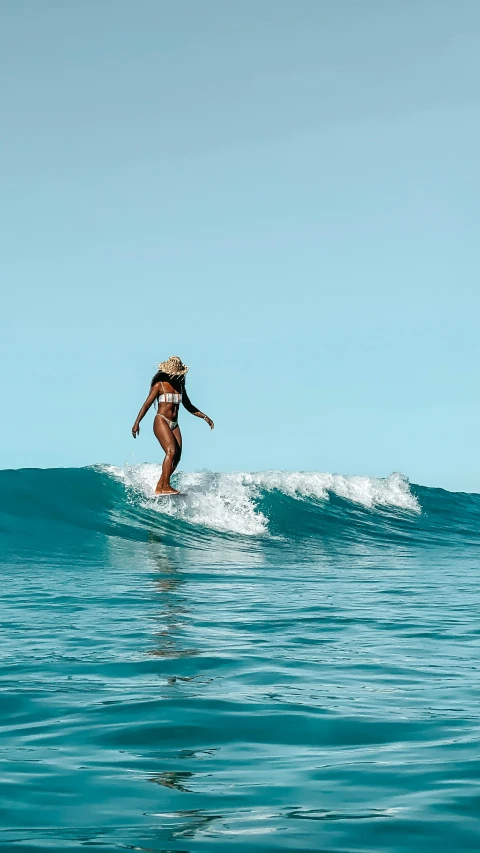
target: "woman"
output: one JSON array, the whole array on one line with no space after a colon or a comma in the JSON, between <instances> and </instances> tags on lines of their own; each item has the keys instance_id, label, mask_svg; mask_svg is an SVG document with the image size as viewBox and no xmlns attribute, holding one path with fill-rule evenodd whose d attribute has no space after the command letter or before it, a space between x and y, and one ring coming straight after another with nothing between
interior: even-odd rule
<instances>
[{"instance_id":1,"label":"woman","mask_svg":"<svg viewBox=\"0 0 480 853\"><path fill-rule=\"evenodd\" d=\"M155 490L156 495L178 494L179 492L171 486L170 479L180 460L182 448L182 438L178 422L178 413L180 402L192 414L205 420L213 430L215 424L208 416L198 410L191 402L185 389L185 376L189 368L183 364L179 356L171 356L168 360L159 364L158 371L152 379L150 392L137 417L132 429L133 438L140 433L140 422L155 401L157 401L157 413L154 420L153 431L165 453L165 457L162 467L162 473Z\"/></svg>"}]
</instances>

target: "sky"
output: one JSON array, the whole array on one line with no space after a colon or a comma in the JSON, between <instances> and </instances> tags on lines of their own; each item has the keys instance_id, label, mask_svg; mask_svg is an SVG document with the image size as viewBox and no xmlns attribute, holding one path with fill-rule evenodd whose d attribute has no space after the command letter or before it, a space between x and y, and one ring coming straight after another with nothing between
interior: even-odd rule
<instances>
[{"instance_id":1,"label":"sky","mask_svg":"<svg viewBox=\"0 0 480 853\"><path fill-rule=\"evenodd\" d=\"M310 470L383 476L399 470L416 483L480 492L478 368L480 293L478 283L480 208L480 5L477 0L189 0L174 3L161 0L0 0L1 109L0 160L0 273L2 284L0 330L2 422L0 468L161 461L149 414L135 442L130 431L158 362L176 353L191 367L187 384L191 400L216 421L215 431L183 412L184 470Z\"/></svg>"}]
</instances>

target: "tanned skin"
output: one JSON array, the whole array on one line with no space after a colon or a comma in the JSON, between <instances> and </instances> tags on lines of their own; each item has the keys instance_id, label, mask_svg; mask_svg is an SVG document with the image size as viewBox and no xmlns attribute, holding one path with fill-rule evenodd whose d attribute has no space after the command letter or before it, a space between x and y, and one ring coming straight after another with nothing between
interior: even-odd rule
<instances>
[{"instance_id":1,"label":"tanned skin","mask_svg":"<svg viewBox=\"0 0 480 853\"><path fill-rule=\"evenodd\" d=\"M179 407L176 403L162 402L158 404L158 412L154 420L153 431L165 453L162 469L162 473L156 487L155 494L160 495L178 494L179 492L171 486L170 479L180 460L182 449L182 438L179 425L172 431L164 419L158 415L163 415L171 421L177 421ZM148 396L138 414L132 429L132 434L135 439L139 434L141 421L159 395L164 393L179 393L167 380L153 385ZM192 404L184 388L183 387L182 403L186 410L195 416L204 419L213 430L214 422Z\"/></svg>"}]
</instances>

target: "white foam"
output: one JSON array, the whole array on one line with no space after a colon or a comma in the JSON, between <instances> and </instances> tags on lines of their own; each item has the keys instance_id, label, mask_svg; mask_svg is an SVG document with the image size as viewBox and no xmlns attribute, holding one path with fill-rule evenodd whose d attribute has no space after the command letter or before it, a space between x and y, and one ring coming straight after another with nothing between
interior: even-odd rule
<instances>
[{"instance_id":1,"label":"white foam","mask_svg":"<svg viewBox=\"0 0 480 853\"><path fill-rule=\"evenodd\" d=\"M395 473L384 479L365 476L347 476L327 473L270 471L254 473L218 473L208 472L182 473L175 476L175 484L185 495L173 498L154 499L155 486L160 476L161 468L158 464L145 463L136 465L126 465L121 469L109 465L102 468L110 474L121 479L145 498L144 506L159 513L180 518L191 523L203 525L218 530L250 536L258 536L268 532L268 518L257 509L255 500L262 491L277 491L297 499L313 499L327 501L332 493L367 508L390 507L419 512L420 508L416 497L411 493L408 481L403 475Z\"/></svg>"},{"instance_id":2,"label":"white foam","mask_svg":"<svg viewBox=\"0 0 480 853\"><path fill-rule=\"evenodd\" d=\"M420 512L420 508L416 497L411 493L408 480L402 474L394 473L386 478L375 478L367 476L349 476L329 473L269 471L242 475L247 483L251 481L264 489L276 490L293 497L305 497L328 501L330 492L367 508L378 506L388 506Z\"/></svg>"},{"instance_id":3,"label":"white foam","mask_svg":"<svg viewBox=\"0 0 480 853\"><path fill-rule=\"evenodd\" d=\"M221 531L253 536L261 535L267 532L267 519L256 507L253 499L259 489L249 488L238 474L218 474L211 472L181 473L174 478L175 487L186 494L179 497L154 499L155 488L161 473L161 465L145 463L138 465L125 465L121 470L109 465L109 473L119 476L130 486L134 488L148 498L148 508L160 513L180 518L191 523L203 525Z\"/></svg>"}]
</instances>

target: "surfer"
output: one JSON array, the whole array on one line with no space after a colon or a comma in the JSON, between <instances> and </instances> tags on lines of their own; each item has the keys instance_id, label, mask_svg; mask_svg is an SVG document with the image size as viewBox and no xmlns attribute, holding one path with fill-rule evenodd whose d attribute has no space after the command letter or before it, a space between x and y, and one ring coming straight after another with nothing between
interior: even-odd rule
<instances>
[{"instance_id":1,"label":"surfer","mask_svg":"<svg viewBox=\"0 0 480 853\"><path fill-rule=\"evenodd\" d=\"M132 434L135 439L140 431L140 422L155 401L157 405L157 413L154 419L153 427L154 433L165 453L162 469L162 473L155 490L155 495L164 495L179 494L178 490L174 489L170 482L170 478L177 467L180 460L182 449L182 438L178 422L178 414L180 403L192 414L205 420L212 430L214 426L213 421L192 404L185 389L185 376L189 368L183 364L179 356L171 356L168 360L159 364L157 372L151 380L151 390L137 417L132 429Z\"/></svg>"}]
</instances>

